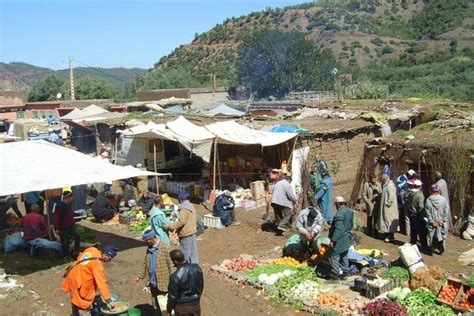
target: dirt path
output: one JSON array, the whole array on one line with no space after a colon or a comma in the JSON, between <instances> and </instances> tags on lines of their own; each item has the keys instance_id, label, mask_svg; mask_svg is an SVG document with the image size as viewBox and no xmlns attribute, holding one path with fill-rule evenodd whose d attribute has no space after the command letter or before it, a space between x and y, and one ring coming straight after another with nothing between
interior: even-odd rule
<instances>
[{"instance_id":1,"label":"dirt path","mask_svg":"<svg viewBox=\"0 0 474 316\"><path fill-rule=\"evenodd\" d=\"M286 238L261 231L260 211L237 211L237 217L243 224L220 230L216 229L208 229L198 239L201 264L205 273L205 289L202 302L203 315L295 315L294 311L286 309L280 305L274 306L254 289L240 286L224 278L209 273L210 266L223 260L235 257L243 253L254 254L270 251L276 247L284 244ZM51 268L36 260L34 264L27 254L15 253L16 254L0 255L0 265L9 273L16 274L19 281L23 283L27 289L36 291L38 295L34 300L29 296L2 305L1 315L31 315L39 310L46 311L56 315L68 315L70 308L67 295L60 291L59 287L66 264L59 264ZM150 303L149 294L142 291L144 283L137 287L131 286L131 279L142 270L145 251L145 246L136 234L131 233L122 225L106 226L85 221L80 224L92 229L102 245L113 244L120 248L120 253L106 268L111 290L124 300L134 305ZM446 254L442 256L424 257L426 264L439 266L454 273L474 273L474 269L464 267L458 264L457 259L460 253L474 247L474 242L462 241L450 235ZM396 259L397 255L397 245L387 244L380 240L376 240L362 235L362 244L364 248L378 248L387 253L389 259ZM407 241L407 236L397 236L398 240ZM204 213L203 206L197 206L199 212Z\"/></svg>"}]
</instances>

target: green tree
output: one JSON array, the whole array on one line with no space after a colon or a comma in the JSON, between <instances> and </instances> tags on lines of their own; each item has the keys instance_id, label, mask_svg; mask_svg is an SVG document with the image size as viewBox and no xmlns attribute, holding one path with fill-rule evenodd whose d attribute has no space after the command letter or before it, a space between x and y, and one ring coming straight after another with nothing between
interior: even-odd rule
<instances>
[{"instance_id":1,"label":"green tree","mask_svg":"<svg viewBox=\"0 0 474 316\"><path fill-rule=\"evenodd\" d=\"M32 86L28 93L28 101L33 102L38 102L42 101L55 100L58 93L64 94L64 85L65 81L60 79L54 75L48 75L40 81Z\"/></svg>"},{"instance_id":2,"label":"green tree","mask_svg":"<svg viewBox=\"0 0 474 316\"><path fill-rule=\"evenodd\" d=\"M117 93L117 90L103 79L90 77L83 78L76 79L75 88L75 95L76 99L82 100L87 99L107 99L114 98Z\"/></svg>"},{"instance_id":3,"label":"green tree","mask_svg":"<svg viewBox=\"0 0 474 316\"><path fill-rule=\"evenodd\" d=\"M246 87L247 91L259 97L266 97L272 95L281 97L291 91L319 89L317 90L332 89L335 76L331 73L336 64L333 54L328 50L320 50L313 41L305 39L304 33L298 32L286 32L274 30L260 30L250 34L244 38L239 48L239 57L237 63L237 74L239 82Z\"/></svg>"}]
</instances>

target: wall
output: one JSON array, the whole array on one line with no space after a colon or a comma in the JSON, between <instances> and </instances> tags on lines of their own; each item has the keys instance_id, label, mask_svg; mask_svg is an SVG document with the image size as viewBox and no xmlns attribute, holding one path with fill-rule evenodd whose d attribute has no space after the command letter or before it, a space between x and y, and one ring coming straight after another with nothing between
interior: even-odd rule
<instances>
[{"instance_id":1,"label":"wall","mask_svg":"<svg viewBox=\"0 0 474 316\"><path fill-rule=\"evenodd\" d=\"M197 109L206 108L212 105L214 105L220 103L224 103L229 99L229 95L228 92L216 92L213 97L213 95L211 91L210 93L192 93L191 96L192 104L191 108L193 109Z\"/></svg>"},{"instance_id":2,"label":"wall","mask_svg":"<svg viewBox=\"0 0 474 316\"><path fill-rule=\"evenodd\" d=\"M188 89L162 89L160 90L146 90L138 91L137 93L137 97L138 101L155 101L169 98L173 97L178 98L182 98L189 99L190 97L190 93Z\"/></svg>"},{"instance_id":3,"label":"wall","mask_svg":"<svg viewBox=\"0 0 474 316\"><path fill-rule=\"evenodd\" d=\"M307 143L310 145L310 162L314 163L316 154L319 153L322 159L328 163L330 170L336 165L339 169L337 173L331 173L334 185L334 197L340 195L344 196L347 201L350 197L357 174L359 162L363 154L364 146L365 142L374 138L375 136L372 132L368 131L369 132L360 133L356 135L348 136L338 139L324 140L320 142L315 140L303 140L303 146Z\"/></svg>"}]
</instances>

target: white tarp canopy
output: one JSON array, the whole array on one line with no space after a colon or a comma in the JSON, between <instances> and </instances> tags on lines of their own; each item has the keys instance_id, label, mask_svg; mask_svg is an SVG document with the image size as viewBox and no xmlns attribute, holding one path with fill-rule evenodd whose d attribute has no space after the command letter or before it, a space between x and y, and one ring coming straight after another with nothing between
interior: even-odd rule
<instances>
[{"instance_id":1,"label":"white tarp canopy","mask_svg":"<svg viewBox=\"0 0 474 316\"><path fill-rule=\"evenodd\" d=\"M121 118L124 114L114 112L110 112L93 104L83 109L75 109L71 112L62 117L61 116L61 120L70 120L76 123L86 122L89 123L101 121L111 119Z\"/></svg>"},{"instance_id":2,"label":"white tarp canopy","mask_svg":"<svg viewBox=\"0 0 474 316\"><path fill-rule=\"evenodd\" d=\"M245 112L232 108L224 104L218 104L206 110L204 110L198 111L199 114L203 114L204 115L213 117L216 116L226 116L241 117L245 115Z\"/></svg>"},{"instance_id":3,"label":"white tarp canopy","mask_svg":"<svg viewBox=\"0 0 474 316\"><path fill-rule=\"evenodd\" d=\"M236 144L247 145L258 144L264 147L277 145L285 142L297 136L297 133L277 133L259 130L255 130L245 126L241 125L234 121L223 121L204 126L207 129L218 137L218 143L225 144Z\"/></svg>"},{"instance_id":4,"label":"white tarp canopy","mask_svg":"<svg viewBox=\"0 0 474 316\"><path fill-rule=\"evenodd\" d=\"M195 125L182 116L175 120L164 124L158 124L150 122L146 125L133 127L124 131L124 136L129 136L147 138L159 138L178 142L191 152L202 158L204 161L209 162L213 143L216 139L219 144L252 145L260 145L264 147L277 145L292 139L298 135L295 133L277 133L259 130L255 130L241 125L234 121L229 121L214 123L203 127Z\"/></svg>"},{"instance_id":5,"label":"white tarp canopy","mask_svg":"<svg viewBox=\"0 0 474 316\"><path fill-rule=\"evenodd\" d=\"M145 171L129 166L124 167L115 165L103 160L94 158L76 151L43 141L22 141L19 142L0 144L0 190L0 195L4 195L60 188L67 186L100 182L109 182L116 180L142 176L157 175L154 173Z\"/></svg>"}]
</instances>

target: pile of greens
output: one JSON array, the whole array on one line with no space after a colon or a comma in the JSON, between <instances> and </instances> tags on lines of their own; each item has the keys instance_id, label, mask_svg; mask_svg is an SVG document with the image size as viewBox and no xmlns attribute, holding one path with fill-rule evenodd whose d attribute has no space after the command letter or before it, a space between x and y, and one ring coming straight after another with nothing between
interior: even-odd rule
<instances>
[{"instance_id":1,"label":"pile of greens","mask_svg":"<svg viewBox=\"0 0 474 316\"><path fill-rule=\"evenodd\" d=\"M259 275L264 274L270 275L288 270L293 271L297 269L293 266L289 265L285 265L267 264L269 265L258 266L250 270L246 273L249 278L250 279L257 278Z\"/></svg>"},{"instance_id":2,"label":"pile of greens","mask_svg":"<svg viewBox=\"0 0 474 316\"><path fill-rule=\"evenodd\" d=\"M455 315L449 307L438 305L435 300L436 300L436 295L429 291L419 288L407 295L407 297L400 303L408 307L409 314L414 316L419 315L427 316L448 315Z\"/></svg>"},{"instance_id":3,"label":"pile of greens","mask_svg":"<svg viewBox=\"0 0 474 316\"><path fill-rule=\"evenodd\" d=\"M382 275L383 278L390 279L394 279L398 282L408 281L410 278L410 274L409 270L401 267L392 267L384 273Z\"/></svg>"},{"instance_id":4,"label":"pile of greens","mask_svg":"<svg viewBox=\"0 0 474 316\"><path fill-rule=\"evenodd\" d=\"M83 226L79 225L75 225L77 231L81 237L81 241L89 243L93 243L92 244L97 242L97 240L95 236L91 230Z\"/></svg>"},{"instance_id":5,"label":"pile of greens","mask_svg":"<svg viewBox=\"0 0 474 316\"><path fill-rule=\"evenodd\" d=\"M286 298L291 292L294 287L305 281L312 281L319 282L319 279L311 267L301 268L297 269L296 273L286 277L281 278L275 283L274 290L275 290L272 295L275 298L280 299L284 299L286 303L293 303Z\"/></svg>"},{"instance_id":6,"label":"pile of greens","mask_svg":"<svg viewBox=\"0 0 474 316\"><path fill-rule=\"evenodd\" d=\"M474 287L474 276L472 276L465 281L467 285L471 286L469 287Z\"/></svg>"}]
</instances>

